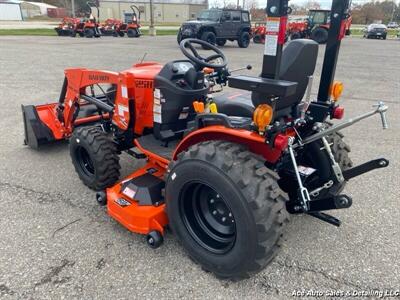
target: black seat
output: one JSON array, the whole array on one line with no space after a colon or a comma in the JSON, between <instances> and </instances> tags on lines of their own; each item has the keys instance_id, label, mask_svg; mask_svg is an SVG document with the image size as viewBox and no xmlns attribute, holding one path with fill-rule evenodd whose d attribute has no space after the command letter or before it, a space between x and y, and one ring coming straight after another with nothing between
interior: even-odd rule
<instances>
[{"instance_id":1,"label":"black seat","mask_svg":"<svg viewBox=\"0 0 400 300\"><path fill-rule=\"evenodd\" d=\"M288 81L297 82L298 84L295 94L290 96L282 97L276 102L275 109L276 112L280 111L284 114L290 113L290 109L293 105L298 103L302 100L308 84L308 77L314 74L318 53L318 45L315 41L307 39L298 39L289 42L283 51L282 56L282 60L279 79ZM215 97L214 101L216 102L218 108L218 112L234 116L252 117L254 109L259 103L259 99L264 99L269 96L268 90L261 94L257 92L244 92L236 97L231 93Z\"/></svg>"}]
</instances>

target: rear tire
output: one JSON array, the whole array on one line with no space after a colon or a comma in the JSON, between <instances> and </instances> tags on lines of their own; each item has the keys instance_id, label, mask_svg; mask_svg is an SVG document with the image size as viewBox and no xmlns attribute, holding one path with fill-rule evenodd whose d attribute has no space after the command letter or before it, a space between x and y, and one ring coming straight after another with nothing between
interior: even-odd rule
<instances>
[{"instance_id":1,"label":"rear tire","mask_svg":"<svg viewBox=\"0 0 400 300\"><path fill-rule=\"evenodd\" d=\"M311 39L315 41L319 44L324 44L327 42L328 38L328 30L324 28L320 27L319 27L315 29L311 32Z\"/></svg>"},{"instance_id":2,"label":"rear tire","mask_svg":"<svg viewBox=\"0 0 400 300\"><path fill-rule=\"evenodd\" d=\"M331 146L331 150L336 161L339 165L342 171L349 169L353 166L353 162L350 158L349 154L351 151L350 147L346 144L344 140L343 141L344 135L340 132L336 132L326 137L328 142ZM334 193L337 195L343 190L347 182L345 181L341 183L335 182L337 183L333 186L335 191ZM329 121L328 124L333 125Z\"/></svg>"},{"instance_id":3,"label":"rear tire","mask_svg":"<svg viewBox=\"0 0 400 300\"><path fill-rule=\"evenodd\" d=\"M88 28L84 30L84 36L87 38L93 38L95 34L95 32L92 28Z\"/></svg>"},{"instance_id":4,"label":"rear tire","mask_svg":"<svg viewBox=\"0 0 400 300\"><path fill-rule=\"evenodd\" d=\"M245 31L241 33L238 40L238 46L241 48L247 48L249 46L250 42L250 34L247 32Z\"/></svg>"},{"instance_id":5,"label":"rear tire","mask_svg":"<svg viewBox=\"0 0 400 300\"><path fill-rule=\"evenodd\" d=\"M287 216L285 205L286 197L278 187L276 174L264 166L264 159L246 150L245 146L222 141L209 141L192 146L185 152L179 154L178 159L170 164L170 170L166 184L166 205L171 228L191 258L206 270L212 272L220 278L242 279L260 271L272 260L280 247L279 243Z\"/></svg>"},{"instance_id":6,"label":"rear tire","mask_svg":"<svg viewBox=\"0 0 400 300\"><path fill-rule=\"evenodd\" d=\"M216 41L216 37L214 33L212 32L204 32L201 37L201 40L205 41L212 45L215 45ZM209 48L204 46L202 46L203 49L208 50L209 50Z\"/></svg>"},{"instance_id":7,"label":"rear tire","mask_svg":"<svg viewBox=\"0 0 400 300\"><path fill-rule=\"evenodd\" d=\"M83 183L92 189L97 191L102 190L114 184L119 178L120 172L119 157L117 154L117 148L113 141L98 127L81 127L75 129L70 139L70 155L75 169Z\"/></svg>"},{"instance_id":8,"label":"rear tire","mask_svg":"<svg viewBox=\"0 0 400 300\"><path fill-rule=\"evenodd\" d=\"M139 36L138 30L136 29L128 29L127 34L127 36L131 38L135 38Z\"/></svg>"}]
</instances>

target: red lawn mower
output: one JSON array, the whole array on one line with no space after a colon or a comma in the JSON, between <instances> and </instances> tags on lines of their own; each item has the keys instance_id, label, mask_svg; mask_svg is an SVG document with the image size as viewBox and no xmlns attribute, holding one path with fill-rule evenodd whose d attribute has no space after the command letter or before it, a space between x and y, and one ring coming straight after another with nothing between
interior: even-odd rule
<instances>
[{"instance_id":1,"label":"red lawn mower","mask_svg":"<svg viewBox=\"0 0 400 300\"><path fill-rule=\"evenodd\" d=\"M123 36L123 33L121 36L120 27L122 25L122 21L117 19L112 18L108 18L110 19L106 19L103 23L100 24L99 29L102 35L107 36L115 36L113 37Z\"/></svg>"},{"instance_id":2,"label":"red lawn mower","mask_svg":"<svg viewBox=\"0 0 400 300\"><path fill-rule=\"evenodd\" d=\"M80 20L79 18L75 18L65 17L61 20L63 21L55 28L55 32L56 31L58 36L71 36Z\"/></svg>"},{"instance_id":3,"label":"red lawn mower","mask_svg":"<svg viewBox=\"0 0 400 300\"><path fill-rule=\"evenodd\" d=\"M91 38L95 37L97 38L101 36L101 33L99 29L99 22L98 24L99 16L99 9L97 3L87 2L87 7L89 8L88 15L86 18L81 19L79 23L77 23L74 29L71 34L72 37L76 37L77 33L80 37L84 37ZM97 19L93 16L92 11L92 7L95 7L97 11Z\"/></svg>"},{"instance_id":4,"label":"red lawn mower","mask_svg":"<svg viewBox=\"0 0 400 300\"><path fill-rule=\"evenodd\" d=\"M255 25L252 31L253 42L258 44L260 43L264 44L265 42L266 27L266 23L264 22L255 23Z\"/></svg>"},{"instance_id":5,"label":"red lawn mower","mask_svg":"<svg viewBox=\"0 0 400 300\"><path fill-rule=\"evenodd\" d=\"M119 29L119 33L121 37L125 35L125 33L128 37L132 38L136 38L141 36L142 34L140 28L141 28L140 21L140 11L138 7L134 5L129 6L131 7L132 13L126 14L125 22L120 25Z\"/></svg>"},{"instance_id":6,"label":"red lawn mower","mask_svg":"<svg viewBox=\"0 0 400 300\"><path fill-rule=\"evenodd\" d=\"M344 86L333 80L341 39L340 31L348 8L349 0L333 0L332 15L318 96L311 100L310 90L318 53L318 44L312 40L300 39L291 42L283 49L288 0L269 0L267 4L267 32L275 37L276 44L265 48L261 77L234 75L227 69L227 61L220 49L202 40L186 39L180 43L180 48L186 59L172 61L164 65L154 62L141 62L121 72L74 68L65 70L65 78L59 101L51 104L22 106L25 130L25 143L35 149L47 143L68 139L72 161L78 175L84 184L97 191L96 199L99 204L106 205L108 213L130 231L146 235L147 244L154 248L161 246L167 224L191 257L205 269L222 278L242 279L262 270L277 253L288 214L306 214L339 227L341 221L325 212L329 210L349 208L353 199L342 191L349 180L373 169L387 167L389 163L385 158L376 159L354 167L349 156L350 149L338 131L375 114L381 115L383 127L387 128L385 113L388 107L381 102L372 111L334 125L328 119L341 119L345 110L337 104ZM119 156L123 150L135 159L145 159L145 165L120 181ZM211 93L218 87L226 85L238 89L232 94L212 97ZM200 53L201 46L210 49L211 54L207 56Z\"/></svg>"}]
</instances>

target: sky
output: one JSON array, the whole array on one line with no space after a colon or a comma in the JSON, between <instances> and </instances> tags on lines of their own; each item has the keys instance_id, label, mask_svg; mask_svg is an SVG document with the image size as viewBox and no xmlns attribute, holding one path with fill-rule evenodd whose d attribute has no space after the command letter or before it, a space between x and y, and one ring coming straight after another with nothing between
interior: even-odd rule
<instances>
[{"instance_id":1,"label":"sky","mask_svg":"<svg viewBox=\"0 0 400 300\"><path fill-rule=\"evenodd\" d=\"M321 8L330 8L331 6L332 0L317 0L315 1L321 4ZM307 0L290 0L288 5L293 4L301 5L307 2ZM371 0L353 0L352 3L355 4L361 4L369 2L371 2ZM259 8L260 7L265 7L267 1L265 0L257 0ZM222 6L223 1L225 0L209 0L209 3L215 2L219 2ZM237 0L226 0L226 2L231 2L229 3L236 4ZM396 3L400 3L400 0L395 0ZM239 0L241 5L243 0ZM248 0L251 1L253 0Z\"/></svg>"}]
</instances>

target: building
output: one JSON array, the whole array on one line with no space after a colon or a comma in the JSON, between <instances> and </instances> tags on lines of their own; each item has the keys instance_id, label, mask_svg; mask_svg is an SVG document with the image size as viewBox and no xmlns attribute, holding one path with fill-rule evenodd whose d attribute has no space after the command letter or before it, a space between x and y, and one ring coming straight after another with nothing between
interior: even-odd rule
<instances>
[{"instance_id":1,"label":"building","mask_svg":"<svg viewBox=\"0 0 400 300\"><path fill-rule=\"evenodd\" d=\"M189 19L195 19L200 11L208 8L208 0L154 0L153 4L154 14L154 19L155 23L167 23L171 24L176 23L180 23ZM115 18L125 20L125 13L130 14L132 11L130 7L133 4L139 8L140 12L140 17L142 22L150 22L150 0L141 0L137 2L122 0L99 0L100 20L104 20L108 18Z\"/></svg>"},{"instance_id":2,"label":"building","mask_svg":"<svg viewBox=\"0 0 400 300\"><path fill-rule=\"evenodd\" d=\"M44 3L13 0L0 0L0 20L12 20L21 21L25 19L34 17L47 15L47 8L58 8L55 6Z\"/></svg>"},{"instance_id":3,"label":"building","mask_svg":"<svg viewBox=\"0 0 400 300\"><path fill-rule=\"evenodd\" d=\"M22 11L21 10L20 1L10 1L0 0L0 20L9 20L22 21L23 19Z\"/></svg>"}]
</instances>

